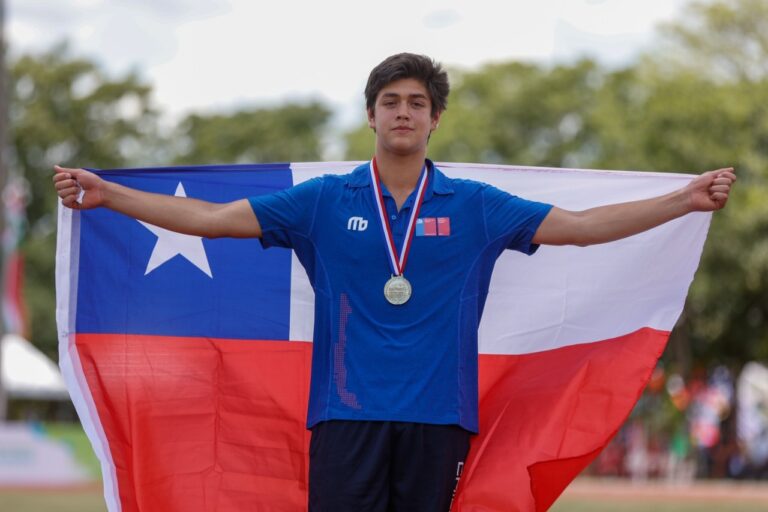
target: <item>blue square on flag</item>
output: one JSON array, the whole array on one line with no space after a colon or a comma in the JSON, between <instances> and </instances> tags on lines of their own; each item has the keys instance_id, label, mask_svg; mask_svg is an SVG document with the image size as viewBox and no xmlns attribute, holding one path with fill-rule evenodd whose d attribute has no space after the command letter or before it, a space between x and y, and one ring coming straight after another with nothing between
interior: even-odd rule
<instances>
[{"instance_id":1,"label":"blue square on flag","mask_svg":"<svg viewBox=\"0 0 768 512\"><path fill-rule=\"evenodd\" d=\"M129 325L132 334L144 334L246 339L289 339L289 327L291 254L289 250L276 248L265 252L257 239L205 239L170 232L105 209L81 211L79 297L76 320L78 332L103 333L125 332ZM229 173L226 179L211 168L159 169L152 172L112 171L100 173L105 179L150 192L191 197L214 202L226 202L280 190L291 185L291 174L287 165L259 166L258 180L254 180L253 172Z\"/></svg>"}]
</instances>

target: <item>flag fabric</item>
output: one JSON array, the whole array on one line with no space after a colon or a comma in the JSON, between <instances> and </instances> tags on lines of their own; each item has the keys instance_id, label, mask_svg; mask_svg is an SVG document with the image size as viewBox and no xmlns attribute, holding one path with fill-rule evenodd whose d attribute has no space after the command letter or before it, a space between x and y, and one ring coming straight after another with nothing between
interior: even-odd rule
<instances>
[{"instance_id":1,"label":"flag fabric","mask_svg":"<svg viewBox=\"0 0 768 512\"><path fill-rule=\"evenodd\" d=\"M5 216L5 224L2 238L3 264L2 316L5 332L19 335L25 338L29 337L27 309L23 294L24 284L24 258L19 248L27 224L26 215L26 207L28 199L28 184L22 179L17 176L12 176L2 192L2 200Z\"/></svg>"},{"instance_id":2,"label":"flag fabric","mask_svg":"<svg viewBox=\"0 0 768 512\"><path fill-rule=\"evenodd\" d=\"M304 270L290 250L262 248L258 240L204 239L173 233L105 209L75 211L60 207L57 254L57 309L61 367L80 418L101 463L106 501L110 511L167 511L306 510L308 433L305 427L312 350L313 294ZM480 431L474 438L451 509L455 511L545 511L616 433L641 393L679 315L697 267L711 215L696 212L629 239L591 247L542 247L531 257L505 250L496 264L480 328L479 347ZM483 181L520 196L574 210L665 194L690 182L691 175L437 163L446 175ZM351 172L360 162L217 166L99 171L103 178L140 189L219 202L273 192L322 174ZM418 236L450 236L450 219L424 219Z\"/></svg>"},{"instance_id":3,"label":"flag fabric","mask_svg":"<svg viewBox=\"0 0 768 512\"><path fill-rule=\"evenodd\" d=\"M2 305L3 317L5 332L10 333L17 334L25 338L29 338L28 319L26 305L23 294L24 284L24 258L21 252L17 249L4 256L4 267Z\"/></svg>"}]
</instances>

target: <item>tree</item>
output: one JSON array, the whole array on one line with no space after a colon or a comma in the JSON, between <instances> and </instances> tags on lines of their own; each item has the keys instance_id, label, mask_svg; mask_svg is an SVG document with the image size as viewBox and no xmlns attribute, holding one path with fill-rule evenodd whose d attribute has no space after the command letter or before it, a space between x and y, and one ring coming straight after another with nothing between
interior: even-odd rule
<instances>
[{"instance_id":1,"label":"tree","mask_svg":"<svg viewBox=\"0 0 768 512\"><path fill-rule=\"evenodd\" d=\"M698 84L683 91L678 85L678 100L696 101L706 106L697 116L688 115L685 123L670 110L658 116L657 131L667 127L679 141L676 146L687 146L687 161L735 164L740 180L728 209L715 217L699 272L692 288L684 321L679 325L677 335L692 346L694 357L706 361L720 360L737 364L753 359L765 360L768 356L768 57L768 0L735 0L707 3L692 3L680 19L662 28L664 52L648 59L667 91L684 76L689 76L688 84ZM667 100L658 110L671 106Z\"/></svg>"},{"instance_id":2,"label":"tree","mask_svg":"<svg viewBox=\"0 0 768 512\"><path fill-rule=\"evenodd\" d=\"M664 50L665 60L673 67L690 69L704 76L726 82L744 82L763 81L768 75L768 62L765 57L768 53L768 3L764 0L734 0L730 1L704 2L691 3L680 18L659 28L665 41Z\"/></svg>"},{"instance_id":3,"label":"tree","mask_svg":"<svg viewBox=\"0 0 768 512\"><path fill-rule=\"evenodd\" d=\"M695 172L727 166L736 167L739 180L727 209L714 215L699 271L693 283L684 315L676 329L666 356L689 368L695 360L704 363L727 361L737 366L751 359L768 356L768 340L766 336L768 267L762 242L768 233L766 166L768 159L765 142L768 135L768 81L723 82L685 68L672 73L661 64L650 58L642 64L607 76L593 115L594 138L597 142L594 166L605 168L620 168L629 165L633 169Z\"/></svg>"},{"instance_id":4,"label":"tree","mask_svg":"<svg viewBox=\"0 0 768 512\"><path fill-rule=\"evenodd\" d=\"M224 162L230 163L243 162L311 161L321 159L322 137L331 114L328 108L316 101L305 104L288 104L276 107L241 110L228 115L219 113L209 115L193 114L186 117L178 127L176 139L180 141L175 162L192 164Z\"/></svg>"},{"instance_id":5,"label":"tree","mask_svg":"<svg viewBox=\"0 0 768 512\"><path fill-rule=\"evenodd\" d=\"M26 178L30 194L27 212L29 231L21 247L26 259L26 279L25 294L29 309L32 340L50 355L56 354L54 272L56 195L51 183L52 166L58 163L103 168L120 167L141 162L145 156L151 154L157 139L156 126L157 112L150 104L150 89L135 73L116 79L109 78L94 62L72 57L65 45L59 45L43 55L26 55L15 58L10 67L11 168Z\"/></svg>"}]
</instances>

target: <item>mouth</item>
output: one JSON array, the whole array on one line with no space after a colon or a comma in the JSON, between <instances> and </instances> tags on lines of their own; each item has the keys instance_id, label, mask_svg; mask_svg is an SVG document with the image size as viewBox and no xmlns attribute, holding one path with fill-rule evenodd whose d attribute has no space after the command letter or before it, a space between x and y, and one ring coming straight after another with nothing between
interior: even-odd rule
<instances>
[{"instance_id":1,"label":"mouth","mask_svg":"<svg viewBox=\"0 0 768 512\"><path fill-rule=\"evenodd\" d=\"M405 126L398 126L394 128L393 127L393 131L400 133L405 133L413 131L413 129L409 127Z\"/></svg>"}]
</instances>

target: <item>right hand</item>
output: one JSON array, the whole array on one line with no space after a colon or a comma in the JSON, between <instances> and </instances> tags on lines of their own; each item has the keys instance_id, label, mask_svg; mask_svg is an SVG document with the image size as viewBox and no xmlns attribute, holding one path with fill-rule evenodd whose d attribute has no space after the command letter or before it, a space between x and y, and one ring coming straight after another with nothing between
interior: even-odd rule
<instances>
[{"instance_id":1,"label":"right hand","mask_svg":"<svg viewBox=\"0 0 768 512\"><path fill-rule=\"evenodd\" d=\"M53 177L53 181L58 195L61 199L64 206L75 209L88 209L104 205L105 185L106 183L97 175L83 169L78 169L64 168L57 165L54 168L55 173ZM85 191L81 202L76 201L82 190Z\"/></svg>"}]
</instances>

